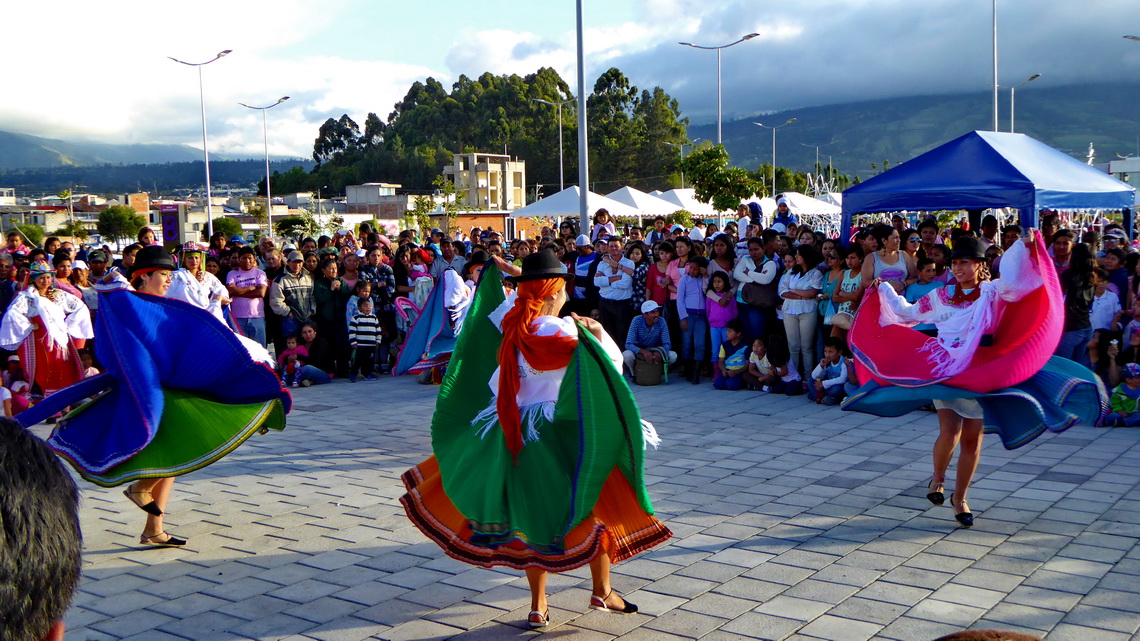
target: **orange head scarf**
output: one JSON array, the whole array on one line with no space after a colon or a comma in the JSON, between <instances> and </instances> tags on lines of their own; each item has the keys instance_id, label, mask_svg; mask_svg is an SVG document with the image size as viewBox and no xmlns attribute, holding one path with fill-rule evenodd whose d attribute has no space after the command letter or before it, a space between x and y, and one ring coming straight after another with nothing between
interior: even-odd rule
<instances>
[{"instance_id":1,"label":"orange head scarf","mask_svg":"<svg viewBox=\"0 0 1140 641\"><path fill-rule=\"evenodd\" d=\"M516 291L518 297L513 307L505 316L502 323L503 338L499 352L500 375L496 408L507 446L515 460L523 448L521 420L517 399L520 383L518 355L522 355L528 364L537 370L544 371L556 370L567 366L577 345L578 339L560 335L546 336L534 336L532 325L540 314L546 297L554 295L566 285L562 277L519 282Z\"/></svg>"}]
</instances>

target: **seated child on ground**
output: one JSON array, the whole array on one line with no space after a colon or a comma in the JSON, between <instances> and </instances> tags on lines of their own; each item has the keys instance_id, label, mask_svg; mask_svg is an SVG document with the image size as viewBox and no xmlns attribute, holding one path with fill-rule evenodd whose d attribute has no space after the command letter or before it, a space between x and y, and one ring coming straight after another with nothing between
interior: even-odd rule
<instances>
[{"instance_id":1,"label":"seated child on ground","mask_svg":"<svg viewBox=\"0 0 1140 641\"><path fill-rule=\"evenodd\" d=\"M735 318L728 321L725 327L728 340L724 341L719 347L718 364L719 368L714 379L714 389L740 390L744 388L745 380L742 375L748 372L748 356L750 352L749 346L743 339L743 322Z\"/></svg>"},{"instance_id":2,"label":"seated child on ground","mask_svg":"<svg viewBox=\"0 0 1140 641\"><path fill-rule=\"evenodd\" d=\"M306 347L300 345L296 335L291 335L285 338L286 348L278 356L279 374L284 384L298 387L300 382L300 371L304 364L304 360L308 358L308 352Z\"/></svg>"},{"instance_id":3,"label":"seated child on ground","mask_svg":"<svg viewBox=\"0 0 1140 641\"><path fill-rule=\"evenodd\" d=\"M824 357L811 373L813 383L809 390L810 396L817 404L836 405L841 401L844 395L844 385L847 381L847 360L843 355L843 340L835 337L828 337L824 342Z\"/></svg>"},{"instance_id":4,"label":"seated child on ground","mask_svg":"<svg viewBox=\"0 0 1140 641\"><path fill-rule=\"evenodd\" d=\"M767 359L772 369L774 379L762 386L760 391L775 393L783 393L789 396L796 396L804 394L804 388L802 379L791 356L786 339L782 334L772 334L766 343L767 349Z\"/></svg>"},{"instance_id":5,"label":"seated child on ground","mask_svg":"<svg viewBox=\"0 0 1140 641\"><path fill-rule=\"evenodd\" d=\"M1111 412L1105 416L1104 426L1123 426L1132 427L1140 425L1140 364L1134 363L1127 363L1122 369L1122 376L1125 380L1113 390L1110 400Z\"/></svg>"}]
</instances>

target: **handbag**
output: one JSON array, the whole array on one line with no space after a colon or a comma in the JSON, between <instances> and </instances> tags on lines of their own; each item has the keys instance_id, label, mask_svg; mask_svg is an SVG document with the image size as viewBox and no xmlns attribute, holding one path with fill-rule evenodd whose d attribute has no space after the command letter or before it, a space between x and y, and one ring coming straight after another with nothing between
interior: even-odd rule
<instances>
[{"instance_id":1,"label":"handbag","mask_svg":"<svg viewBox=\"0 0 1140 641\"><path fill-rule=\"evenodd\" d=\"M745 283L741 289L741 297L746 304L762 309L774 309L781 303L781 299L778 294L779 281L782 270L781 267L771 282L765 285L752 282Z\"/></svg>"}]
</instances>

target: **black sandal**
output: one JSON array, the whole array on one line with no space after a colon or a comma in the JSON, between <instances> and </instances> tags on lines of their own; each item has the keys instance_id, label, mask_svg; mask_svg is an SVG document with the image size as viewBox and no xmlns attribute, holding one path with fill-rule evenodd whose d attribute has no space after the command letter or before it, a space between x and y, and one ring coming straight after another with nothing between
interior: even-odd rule
<instances>
[{"instance_id":1,"label":"black sandal","mask_svg":"<svg viewBox=\"0 0 1140 641\"><path fill-rule=\"evenodd\" d=\"M140 544L164 547L179 547L187 545L188 541L183 539L179 539L163 531L155 535L150 536L143 534L140 537ZM165 535L166 540L156 540Z\"/></svg>"},{"instance_id":2,"label":"black sandal","mask_svg":"<svg viewBox=\"0 0 1140 641\"><path fill-rule=\"evenodd\" d=\"M928 492L926 496L929 501L934 505L939 506L943 505L945 501L944 490L944 480L937 480L932 477L932 478L928 484Z\"/></svg>"},{"instance_id":3,"label":"black sandal","mask_svg":"<svg viewBox=\"0 0 1140 641\"><path fill-rule=\"evenodd\" d=\"M133 490L133 484L123 491L123 495L140 509L149 514L156 516L163 516L163 512L159 507L156 502L152 499L149 503L143 504L133 498L135 496L143 496L149 494L148 492L138 492Z\"/></svg>"},{"instance_id":4,"label":"black sandal","mask_svg":"<svg viewBox=\"0 0 1140 641\"><path fill-rule=\"evenodd\" d=\"M605 601L613 592L612 587L605 597L599 597L595 595L591 595L590 609L618 614L632 614L638 612L638 607L632 603L623 599L624 604L624 608L613 608L606 605Z\"/></svg>"},{"instance_id":5,"label":"black sandal","mask_svg":"<svg viewBox=\"0 0 1140 641\"><path fill-rule=\"evenodd\" d=\"M955 519L964 527L969 528L974 524L972 513L967 509L958 512L959 507L954 504L954 493L951 493L950 498L951 507L955 510ZM965 506L966 502L964 499L957 504L960 506Z\"/></svg>"}]
</instances>

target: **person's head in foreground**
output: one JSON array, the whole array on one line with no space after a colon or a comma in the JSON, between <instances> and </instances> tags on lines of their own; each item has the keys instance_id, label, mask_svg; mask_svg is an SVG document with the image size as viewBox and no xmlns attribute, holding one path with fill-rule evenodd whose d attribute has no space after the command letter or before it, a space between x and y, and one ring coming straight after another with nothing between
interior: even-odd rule
<instances>
[{"instance_id":1,"label":"person's head in foreground","mask_svg":"<svg viewBox=\"0 0 1140 641\"><path fill-rule=\"evenodd\" d=\"M3 526L0 530L0 639L7 641L60 640L64 638L63 616L69 605L80 575L81 536L77 513L78 492L74 482L47 445L12 420L0 417L0 522Z\"/></svg>"}]
</instances>

